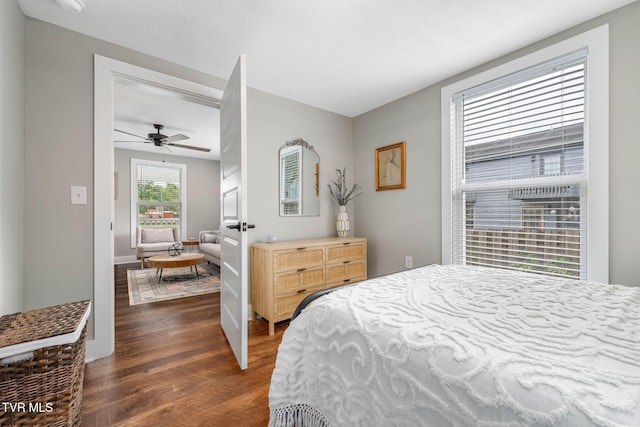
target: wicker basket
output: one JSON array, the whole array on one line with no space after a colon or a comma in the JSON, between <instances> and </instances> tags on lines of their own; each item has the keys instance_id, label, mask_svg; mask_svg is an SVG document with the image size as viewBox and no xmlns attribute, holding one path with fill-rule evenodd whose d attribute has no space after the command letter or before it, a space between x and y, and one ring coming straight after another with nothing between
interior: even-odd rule
<instances>
[{"instance_id":1,"label":"wicker basket","mask_svg":"<svg viewBox=\"0 0 640 427\"><path fill-rule=\"evenodd\" d=\"M80 422L86 341L86 323L90 309L89 300L19 313L0 317L0 426L79 426Z\"/></svg>"}]
</instances>

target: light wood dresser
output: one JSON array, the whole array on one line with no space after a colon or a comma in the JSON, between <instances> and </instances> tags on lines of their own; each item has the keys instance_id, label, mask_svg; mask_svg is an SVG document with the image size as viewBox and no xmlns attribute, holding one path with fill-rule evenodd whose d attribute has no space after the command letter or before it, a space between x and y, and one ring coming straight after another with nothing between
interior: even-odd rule
<instances>
[{"instance_id":1,"label":"light wood dresser","mask_svg":"<svg viewBox=\"0 0 640 427\"><path fill-rule=\"evenodd\" d=\"M367 242L365 238L349 237L343 238L334 237L328 238L275 242L277 243L254 243L251 248L252 308L252 320L259 314L269 322L269 334L274 335L274 323L290 319L297 305L308 295L319 290L343 285L367 279L366 252Z\"/></svg>"}]
</instances>

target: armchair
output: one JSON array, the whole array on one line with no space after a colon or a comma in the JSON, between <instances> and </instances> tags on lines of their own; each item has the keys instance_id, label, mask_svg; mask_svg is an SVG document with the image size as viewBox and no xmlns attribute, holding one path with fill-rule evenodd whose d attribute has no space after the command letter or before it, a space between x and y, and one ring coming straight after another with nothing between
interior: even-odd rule
<instances>
[{"instance_id":1,"label":"armchair","mask_svg":"<svg viewBox=\"0 0 640 427\"><path fill-rule=\"evenodd\" d=\"M220 230L205 230L199 232L199 250L204 256L207 261L216 265L220 266L221 249L220 238Z\"/></svg>"},{"instance_id":2,"label":"armchair","mask_svg":"<svg viewBox=\"0 0 640 427\"><path fill-rule=\"evenodd\" d=\"M171 245L180 242L179 231L178 227L138 227L136 229L136 255L141 261L141 268L144 269L144 259L152 256L168 254L168 250Z\"/></svg>"}]
</instances>

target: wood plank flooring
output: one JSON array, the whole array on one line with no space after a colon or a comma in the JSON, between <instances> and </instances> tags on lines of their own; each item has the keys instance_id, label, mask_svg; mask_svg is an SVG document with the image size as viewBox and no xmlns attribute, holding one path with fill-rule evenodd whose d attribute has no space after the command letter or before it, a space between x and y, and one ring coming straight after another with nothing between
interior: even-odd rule
<instances>
[{"instance_id":1,"label":"wood plank flooring","mask_svg":"<svg viewBox=\"0 0 640 427\"><path fill-rule=\"evenodd\" d=\"M220 299L218 293L134 306L128 304L126 268L140 268L138 263L115 266L115 353L109 357L86 364L82 411L82 426L266 426L268 422L268 391L277 351L286 323L277 324L275 336L268 336L268 323L262 319L249 323L249 368L244 371L240 370L220 326Z\"/></svg>"}]
</instances>

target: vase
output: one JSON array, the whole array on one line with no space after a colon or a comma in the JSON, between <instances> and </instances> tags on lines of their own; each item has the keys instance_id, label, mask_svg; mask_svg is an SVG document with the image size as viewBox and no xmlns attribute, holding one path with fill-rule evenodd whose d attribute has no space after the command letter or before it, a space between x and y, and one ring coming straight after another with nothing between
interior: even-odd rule
<instances>
[{"instance_id":1,"label":"vase","mask_svg":"<svg viewBox=\"0 0 640 427\"><path fill-rule=\"evenodd\" d=\"M339 237L348 237L350 227L347 210L345 205L340 205L338 211L336 227L337 229L337 233Z\"/></svg>"}]
</instances>

